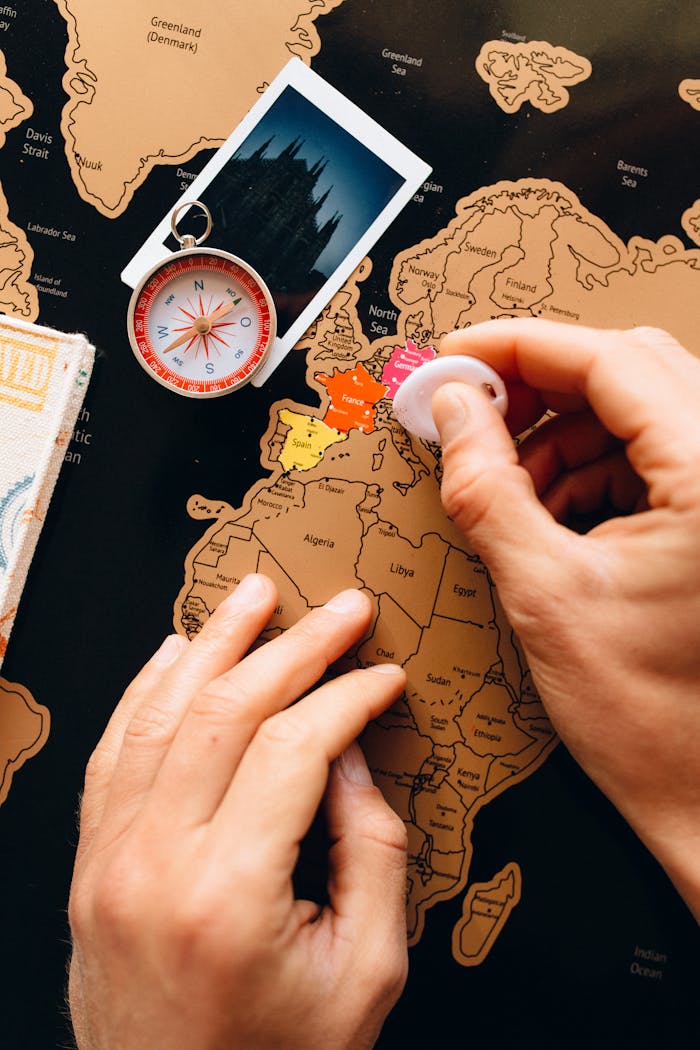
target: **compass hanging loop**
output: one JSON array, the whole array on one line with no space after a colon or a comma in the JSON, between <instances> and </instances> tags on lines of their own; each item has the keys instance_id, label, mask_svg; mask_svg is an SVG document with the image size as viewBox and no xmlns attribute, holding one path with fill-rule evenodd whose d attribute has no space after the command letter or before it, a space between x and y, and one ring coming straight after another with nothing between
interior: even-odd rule
<instances>
[{"instance_id":1,"label":"compass hanging loop","mask_svg":"<svg viewBox=\"0 0 700 1050\"><path fill-rule=\"evenodd\" d=\"M173 235L180 245L182 249L191 249L203 243L208 237L212 229L213 223L211 213L205 204L199 201L184 202L173 210L171 218L171 228ZM177 222L181 214L189 208L197 208L203 213L206 218L206 227L204 232L199 238L195 238L192 234L180 234L177 229Z\"/></svg>"}]
</instances>

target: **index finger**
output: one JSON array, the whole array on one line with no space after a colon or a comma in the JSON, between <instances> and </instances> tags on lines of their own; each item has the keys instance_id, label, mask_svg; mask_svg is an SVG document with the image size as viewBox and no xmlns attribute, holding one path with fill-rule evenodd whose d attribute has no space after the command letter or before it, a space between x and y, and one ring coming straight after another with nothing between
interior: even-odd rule
<instances>
[{"instance_id":1,"label":"index finger","mask_svg":"<svg viewBox=\"0 0 700 1050\"><path fill-rule=\"evenodd\" d=\"M262 723L247 749L211 822L213 848L221 857L221 872L229 879L230 864L236 865L241 873L248 867L262 893L264 885L276 900L284 886L288 888L301 840L308 830L326 789L330 764L357 738L369 721L382 713L400 696L405 686L406 674L399 665L379 664L368 668L355 670L320 686L292 707L271 716ZM247 849L231 850L232 835L238 843L247 844Z\"/></svg>"},{"instance_id":2,"label":"index finger","mask_svg":"<svg viewBox=\"0 0 700 1050\"><path fill-rule=\"evenodd\" d=\"M441 341L441 354L468 354L486 361L508 382L520 382L538 390L583 396L610 432L629 443L650 426L669 428L678 433L679 415L696 417L700 386L700 363L667 333L656 329L640 328L624 331L602 330L532 318L490 321L451 333Z\"/></svg>"}]
</instances>

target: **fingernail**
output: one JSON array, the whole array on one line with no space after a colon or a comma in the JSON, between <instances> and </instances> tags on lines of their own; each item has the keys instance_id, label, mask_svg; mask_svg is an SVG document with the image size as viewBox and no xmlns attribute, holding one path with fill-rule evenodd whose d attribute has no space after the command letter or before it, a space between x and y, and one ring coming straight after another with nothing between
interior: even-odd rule
<instances>
[{"instance_id":1,"label":"fingernail","mask_svg":"<svg viewBox=\"0 0 700 1050\"><path fill-rule=\"evenodd\" d=\"M395 674L402 671L402 669L400 665L389 663L380 663L369 666L367 669L378 673L387 674Z\"/></svg>"},{"instance_id":2,"label":"fingernail","mask_svg":"<svg viewBox=\"0 0 700 1050\"><path fill-rule=\"evenodd\" d=\"M186 640L177 634L173 634L166 637L152 658L153 663L164 668L175 661L186 646Z\"/></svg>"},{"instance_id":3,"label":"fingernail","mask_svg":"<svg viewBox=\"0 0 700 1050\"><path fill-rule=\"evenodd\" d=\"M345 613L354 612L365 608L366 600L362 592L356 589L348 589L337 594L325 604L325 608L336 613Z\"/></svg>"},{"instance_id":4,"label":"fingernail","mask_svg":"<svg viewBox=\"0 0 700 1050\"><path fill-rule=\"evenodd\" d=\"M372 777L363 754L357 742L353 742L337 759L338 770L346 779L354 783L369 786L373 785Z\"/></svg>"},{"instance_id":5,"label":"fingernail","mask_svg":"<svg viewBox=\"0 0 700 1050\"><path fill-rule=\"evenodd\" d=\"M242 605L254 605L261 601L267 593L267 587L264 578L259 574L250 574L243 577L233 592L227 596L221 604L223 606L240 607Z\"/></svg>"},{"instance_id":6,"label":"fingernail","mask_svg":"<svg viewBox=\"0 0 700 1050\"><path fill-rule=\"evenodd\" d=\"M440 444L445 445L458 436L465 426L469 419L469 409L463 398L461 390L456 384L451 384L439 389L434 396L432 410L435 423L440 434Z\"/></svg>"}]
</instances>

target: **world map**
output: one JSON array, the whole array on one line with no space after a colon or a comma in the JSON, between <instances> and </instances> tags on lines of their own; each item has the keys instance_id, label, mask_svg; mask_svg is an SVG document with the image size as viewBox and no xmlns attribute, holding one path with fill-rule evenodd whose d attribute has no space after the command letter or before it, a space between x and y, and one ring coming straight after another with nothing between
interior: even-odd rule
<instances>
[{"instance_id":1,"label":"world map","mask_svg":"<svg viewBox=\"0 0 700 1050\"><path fill-rule=\"evenodd\" d=\"M320 402L318 408L282 400L272 406L269 426L261 438L261 468L272 473L253 488L241 508L196 495L187 504L191 516L213 523L187 559L184 585L175 605L175 626L192 638L245 572L266 572L277 585L280 603L265 635L269 638L344 587L362 587L372 598L376 614L369 635L354 655L360 667L388 660L404 665L409 679L405 699L366 731L363 742L374 778L409 829L408 925L411 944L420 939L429 907L462 892L468 884L475 815L494 797L525 779L544 762L557 742L485 568L446 519L439 500L439 449L406 433L391 413L391 401L403 378L436 352L431 344L450 330L495 317L540 316L595 325L629 327L644 318L669 329L700 355L700 336L681 304L700 294L700 254L670 235L657 244L636 237L626 246L564 186L539 179L488 186L459 201L450 224L431 238L396 255L388 291L397 313L395 338L366 339L356 306L372 264L366 259L299 345L306 353L308 385ZM451 940L455 958L465 966L482 962L521 894L520 867L512 861L491 881L511 886L495 921L460 920ZM466 899L476 908L474 887Z\"/></svg>"},{"instance_id":2,"label":"world map","mask_svg":"<svg viewBox=\"0 0 700 1050\"><path fill-rule=\"evenodd\" d=\"M347 586L361 588L373 602L372 625L341 666L401 662L409 680L404 698L365 732L361 742L378 786L405 822L409 835L407 911L413 981L379 1047L456 1046L450 1024L491 1045L589 1048L593 1015L575 1033L563 1014L583 1016L588 996L620 1016L595 1037L602 1047L692 1045L690 936L677 902L645 855L570 771L487 571L442 510L440 449L405 432L393 415L392 400L408 373L439 354L442 335L492 318L535 317L603 327L658 325L700 356L694 305L700 292L700 199L694 163L700 93L691 20L674 18L669 3L628 9L612 22L604 5L515 5L506 11L473 5L371 5L352 0L262 0L252 15L238 5L171 0L160 8L129 0L117 7L95 0L15 0L0 9L0 312L92 335L99 350L92 386L70 442L55 502L39 546L0 679L0 818L4 823L7 939L16 946L2 1031L12 1045L64 1045L50 1018L63 1004L66 884L72 861L75 804L87 758L125 684L170 628L192 639L247 571L266 572L280 595L263 642ZM123 329L127 292L119 270L293 54L322 74L434 167L429 180L321 314L268 385L196 407L153 387L132 360ZM23 981L30 968L51 967L57 996L36 995L30 1018ZM536 979L546 982L554 1005L534 1008Z\"/></svg>"}]
</instances>

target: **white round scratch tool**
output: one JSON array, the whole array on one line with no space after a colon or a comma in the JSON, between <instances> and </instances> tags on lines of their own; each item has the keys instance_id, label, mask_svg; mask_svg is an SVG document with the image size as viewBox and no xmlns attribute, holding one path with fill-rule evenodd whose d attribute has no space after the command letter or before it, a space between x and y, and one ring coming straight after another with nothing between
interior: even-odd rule
<instances>
[{"instance_id":1,"label":"white round scratch tool","mask_svg":"<svg viewBox=\"0 0 700 1050\"><path fill-rule=\"evenodd\" d=\"M140 364L160 384L187 397L204 398L224 395L247 383L262 364L274 340L276 329L275 307L270 292L260 275L244 261L225 251L198 247L212 230L212 215L203 203L195 201L180 205L172 212L171 229L181 248L152 268L135 288L129 304L127 325L131 346ZM205 232L198 239L190 234L181 235L177 229L178 218L186 208L199 208L207 220Z\"/></svg>"},{"instance_id":2,"label":"white round scratch tool","mask_svg":"<svg viewBox=\"0 0 700 1050\"><path fill-rule=\"evenodd\" d=\"M480 388L488 395L503 417L507 413L508 401L505 385L500 376L489 366L480 360L472 357L456 355L436 358L416 368L403 382L394 396L393 407L396 416L403 426L421 439L439 443L440 437L432 415L431 406L432 396L439 387L451 381L461 382Z\"/></svg>"}]
</instances>

